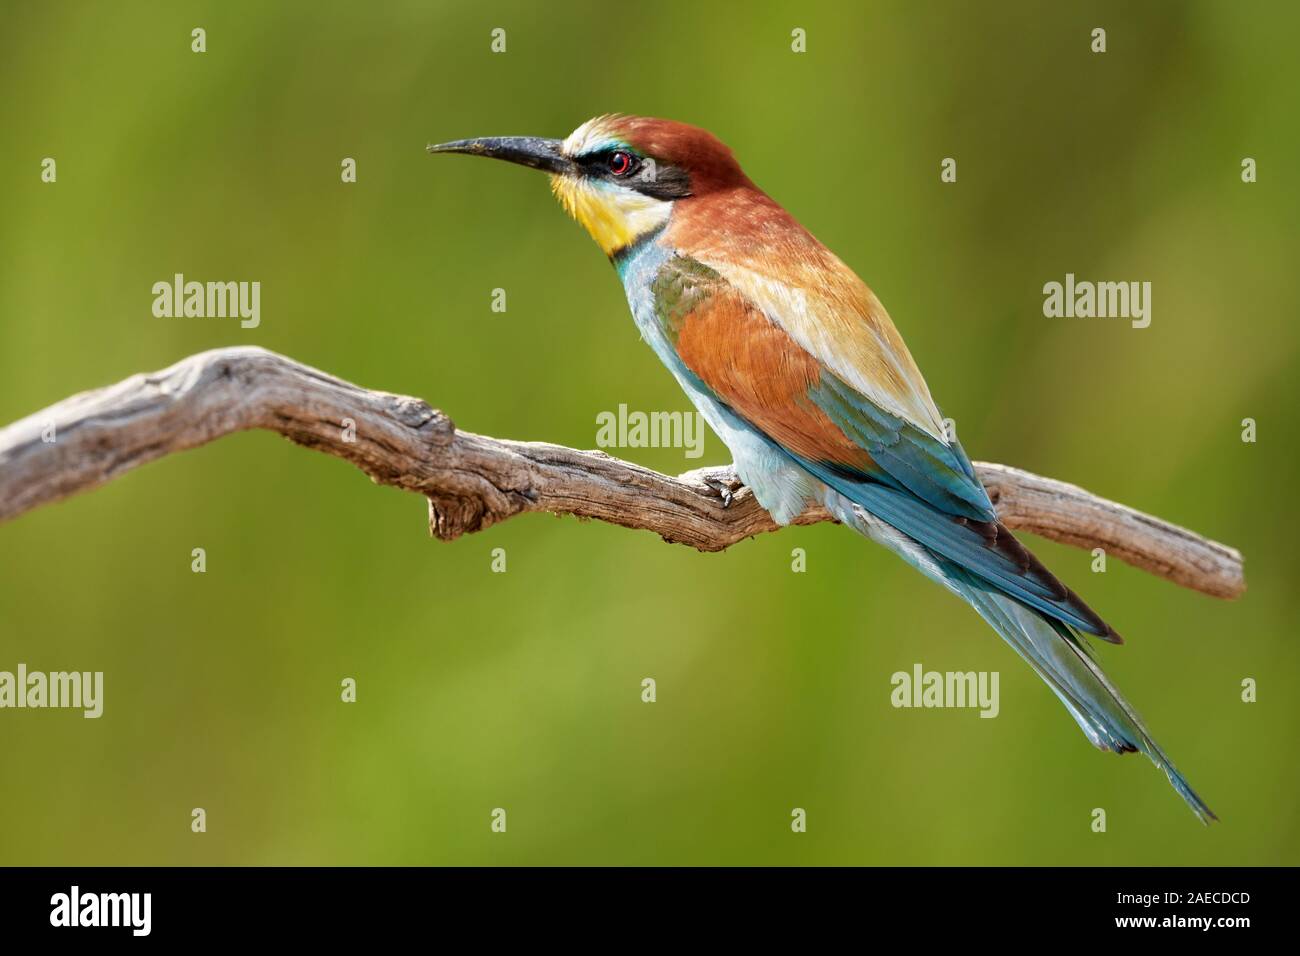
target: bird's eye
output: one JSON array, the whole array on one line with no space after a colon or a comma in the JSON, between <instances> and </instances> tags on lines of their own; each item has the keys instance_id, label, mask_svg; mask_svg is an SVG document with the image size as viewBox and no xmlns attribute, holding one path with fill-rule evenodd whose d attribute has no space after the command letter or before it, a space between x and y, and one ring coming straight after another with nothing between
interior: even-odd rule
<instances>
[{"instance_id":1,"label":"bird's eye","mask_svg":"<svg viewBox=\"0 0 1300 956\"><path fill-rule=\"evenodd\" d=\"M616 151L610 155L609 162L609 169L612 174L616 176L625 176L632 170L634 163L632 156L628 153L623 151Z\"/></svg>"}]
</instances>

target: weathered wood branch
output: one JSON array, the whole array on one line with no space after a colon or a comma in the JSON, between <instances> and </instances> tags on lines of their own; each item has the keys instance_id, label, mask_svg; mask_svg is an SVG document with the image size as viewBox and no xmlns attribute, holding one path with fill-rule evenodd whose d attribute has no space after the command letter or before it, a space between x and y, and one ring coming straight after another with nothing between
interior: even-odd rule
<instances>
[{"instance_id":1,"label":"weathered wood branch","mask_svg":"<svg viewBox=\"0 0 1300 956\"><path fill-rule=\"evenodd\" d=\"M666 540L710 551L721 550L745 538L777 528L728 466L705 468L670 477L602 453L542 443L501 440L458 430L447 416L418 399L368 390L257 347L231 347L193 355L160 372L133 376L115 385L74 396L0 430L0 522L104 483L147 462L246 429L263 428L352 463L377 482L419 493L428 498L431 533L447 541L526 512L567 514L655 532ZM1108 554L1174 582L1217 597L1233 598L1245 591L1242 557L1236 550L1072 486L1002 465L975 463L979 475L1006 525L1082 548L1104 548ZM799 525L831 520L816 508L799 517ZM735 492L724 508L722 487Z\"/></svg>"}]
</instances>

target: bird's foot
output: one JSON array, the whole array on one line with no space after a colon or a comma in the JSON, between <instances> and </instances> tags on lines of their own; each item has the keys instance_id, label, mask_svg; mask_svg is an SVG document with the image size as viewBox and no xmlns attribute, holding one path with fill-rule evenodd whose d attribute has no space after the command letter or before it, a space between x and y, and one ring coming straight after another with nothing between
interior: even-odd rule
<instances>
[{"instance_id":1,"label":"bird's foot","mask_svg":"<svg viewBox=\"0 0 1300 956\"><path fill-rule=\"evenodd\" d=\"M744 486L737 478L721 479L714 477L705 477L703 482L721 498L723 509L728 508L732 503L737 492Z\"/></svg>"}]
</instances>

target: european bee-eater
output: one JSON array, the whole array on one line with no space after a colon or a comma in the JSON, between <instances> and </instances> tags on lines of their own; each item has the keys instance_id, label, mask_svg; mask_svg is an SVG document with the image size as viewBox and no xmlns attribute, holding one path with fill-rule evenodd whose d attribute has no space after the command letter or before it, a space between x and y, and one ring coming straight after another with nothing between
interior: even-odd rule
<instances>
[{"instance_id":1,"label":"european bee-eater","mask_svg":"<svg viewBox=\"0 0 1300 956\"><path fill-rule=\"evenodd\" d=\"M704 129L659 119L612 115L590 119L564 140L524 137L479 138L429 146L429 152L480 155L544 170L561 205L589 232L617 270L641 334L733 455L737 474L778 524L788 523L812 502L821 502L838 520L884 546L970 604L1045 680L1095 747L1115 753L1142 751L1156 764L1204 823L1215 818L1150 735L1139 717L1099 669L1082 634L1119 644L1118 634L1044 567L1002 524L959 441L946 435L941 412L885 308L862 280L744 174L729 148Z\"/></svg>"}]
</instances>

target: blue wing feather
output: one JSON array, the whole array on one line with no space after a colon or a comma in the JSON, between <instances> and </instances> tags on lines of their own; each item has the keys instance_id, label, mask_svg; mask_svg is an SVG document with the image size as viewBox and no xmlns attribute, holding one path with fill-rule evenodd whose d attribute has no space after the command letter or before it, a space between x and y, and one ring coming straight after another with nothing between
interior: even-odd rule
<instances>
[{"instance_id":1,"label":"blue wing feather","mask_svg":"<svg viewBox=\"0 0 1300 956\"><path fill-rule=\"evenodd\" d=\"M850 500L1017 600L1065 623L1108 640L1119 640L1113 630L1033 557L999 522L994 508L960 444L943 442L908 421L885 411L823 367L820 381L809 393L809 398L843 433L870 455L875 468L864 472L828 462L798 458L802 466Z\"/></svg>"},{"instance_id":2,"label":"blue wing feather","mask_svg":"<svg viewBox=\"0 0 1300 956\"><path fill-rule=\"evenodd\" d=\"M855 480L824 462L808 461L794 456L800 465L852 502L1001 591L1031 607L1083 631L1109 639L1118 639L1112 630L1024 549L1011 543L1015 540L999 524L973 524L960 517L942 512L910 493L878 482ZM997 537L992 539L985 532L990 529Z\"/></svg>"},{"instance_id":3,"label":"blue wing feather","mask_svg":"<svg viewBox=\"0 0 1300 956\"><path fill-rule=\"evenodd\" d=\"M880 408L828 371L823 370L819 385L810 391L809 398L851 439L869 453L881 471L873 476L902 490L908 490L944 512L980 521L996 521L996 513L968 458L959 443L945 444L911 423Z\"/></svg>"}]
</instances>

